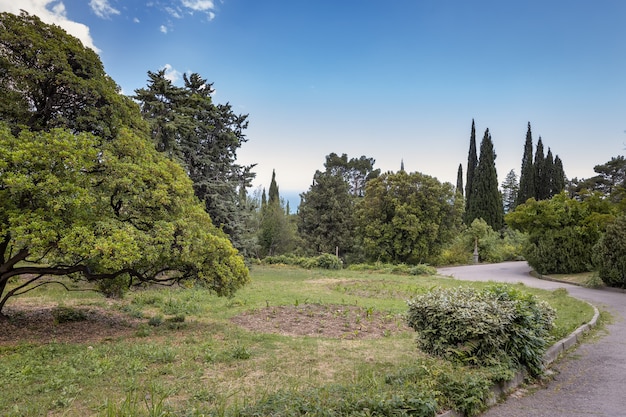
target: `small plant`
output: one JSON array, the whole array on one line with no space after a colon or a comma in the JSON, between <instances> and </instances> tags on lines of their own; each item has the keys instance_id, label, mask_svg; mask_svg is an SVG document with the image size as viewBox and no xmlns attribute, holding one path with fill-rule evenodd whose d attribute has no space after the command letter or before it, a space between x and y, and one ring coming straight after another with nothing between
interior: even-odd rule
<instances>
[{"instance_id":1,"label":"small plant","mask_svg":"<svg viewBox=\"0 0 626 417\"><path fill-rule=\"evenodd\" d=\"M163 316L159 315L157 315L152 317L151 317L148 322L149 325L155 327L161 326L163 323Z\"/></svg>"},{"instance_id":2,"label":"small plant","mask_svg":"<svg viewBox=\"0 0 626 417\"><path fill-rule=\"evenodd\" d=\"M231 355L233 359L242 360L246 360L250 358L251 354L249 350L244 346L237 344L232 350Z\"/></svg>"},{"instance_id":3,"label":"small plant","mask_svg":"<svg viewBox=\"0 0 626 417\"><path fill-rule=\"evenodd\" d=\"M64 307L60 306L52 309L52 314L56 323L59 324L70 322L78 322L87 320L87 316L83 311L76 309L72 307Z\"/></svg>"}]
</instances>

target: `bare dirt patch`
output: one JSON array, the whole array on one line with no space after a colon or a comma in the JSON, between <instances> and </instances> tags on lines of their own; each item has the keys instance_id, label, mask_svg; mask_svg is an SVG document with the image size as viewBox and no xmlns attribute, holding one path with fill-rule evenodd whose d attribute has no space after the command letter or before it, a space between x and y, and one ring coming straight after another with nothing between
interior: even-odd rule
<instances>
[{"instance_id":1,"label":"bare dirt patch","mask_svg":"<svg viewBox=\"0 0 626 417\"><path fill-rule=\"evenodd\" d=\"M355 339L370 339L384 337L410 330L402 316L355 306L311 304L296 306L284 306L268 307L243 313L231 319L233 323L251 331L284 335L289 336L306 336L330 338Z\"/></svg>"},{"instance_id":2,"label":"bare dirt patch","mask_svg":"<svg viewBox=\"0 0 626 417\"><path fill-rule=\"evenodd\" d=\"M76 311L81 313L84 318L79 321L71 321L60 323L56 322L53 312L56 306L27 305L7 306L4 311L5 317L0 316L0 345L14 345L24 343L48 343L52 342L69 343L89 343L132 335L136 330L139 320L130 318L120 313L99 307L73 307Z\"/></svg>"}]
</instances>

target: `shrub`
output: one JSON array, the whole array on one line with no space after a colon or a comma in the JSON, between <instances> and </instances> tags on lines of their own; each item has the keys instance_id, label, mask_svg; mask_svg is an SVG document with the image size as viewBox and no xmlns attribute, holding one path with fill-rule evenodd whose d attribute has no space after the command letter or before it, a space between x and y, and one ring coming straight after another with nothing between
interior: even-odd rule
<instances>
[{"instance_id":1,"label":"shrub","mask_svg":"<svg viewBox=\"0 0 626 417\"><path fill-rule=\"evenodd\" d=\"M424 352L445 358L454 362L482 366L503 366L513 370L525 365L533 377L542 374L542 357L548 344L555 314L552 308L532 295L503 285L494 285L480 292L470 288L438 289L419 296L409 302L409 309L407 319L409 326L418 332L418 345Z\"/></svg>"},{"instance_id":2,"label":"shrub","mask_svg":"<svg viewBox=\"0 0 626 417\"><path fill-rule=\"evenodd\" d=\"M608 286L626 288L626 216L624 215L619 217L613 222L607 225L606 231L595 246L593 252L593 262L598 271L599 278Z\"/></svg>"},{"instance_id":3,"label":"shrub","mask_svg":"<svg viewBox=\"0 0 626 417\"><path fill-rule=\"evenodd\" d=\"M70 307L64 307L60 306L52 309L52 314L56 323L58 324L70 322L76 322L88 320L84 312L80 310Z\"/></svg>"}]
</instances>

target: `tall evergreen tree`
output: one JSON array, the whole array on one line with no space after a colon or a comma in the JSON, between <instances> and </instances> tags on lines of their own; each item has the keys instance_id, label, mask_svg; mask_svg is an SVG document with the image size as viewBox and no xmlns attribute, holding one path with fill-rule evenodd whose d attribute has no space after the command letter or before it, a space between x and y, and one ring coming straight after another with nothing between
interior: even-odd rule
<instances>
[{"instance_id":1,"label":"tall evergreen tree","mask_svg":"<svg viewBox=\"0 0 626 417\"><path fill-rule=\"evenodd\" d=\"M554 160L552 152L549 147L546 155L544 168L545 170L545 181L547 185L547 189L548 193L547 200L556 194L554 184Z\"/></svg>"},{"instance_id":2,"label":"tall evergreen tree","mask_svg":"<svg viewBox=\"0 0 626 417\"><path fill-rule=\"evenodd\" d=\"M495 153L491 136L488 129L486 129L480 148L480 157L473 181L472 194L467 214L467 218L470 223L475 219L481 218L495 230L500 230L503 226L503 209L502 198L498 188L497 172L495 165L496 154Z\"/></svg>"},{"instance_id":3,"label":"tall evergreen tree","mask_svg":"<svg viewBox=\"0 0 626 417\"><path fill-rule=\"evenodd\" d=\"M472 123L469 150L466 176L465 207L464 223L468 225L474 220L469 218L469 208L473 196L472 192L474 188L473 184L475 173L478 163L476 142L475 123L473 118Z\"/></svg>"},{"instance_id":4,"label":"tall evergreen tree","mask_svg":"<svg viewBox=\"0 0 626 417\"><path fill-rule=\"evenodd\" d=\"M564 170L562 161L558 155L556 155L554 161L553 181L554 193L555 195L560 193L565 190L566 178Z\"/></svg>"},{"instance_id":5,"label":"tall evergreen tree","mask_svg":"<svg viewBox=\"0 0 626 417\"><path fill-rule=\"evenodd\" d=\"M504 214L514 210L517 204L517 197L519 190L519 186L516 173L515 173L514 169L510 170L502 184L502 198L503 202Z\"/></svg>"},{"instance_id":6,"label":"tall evergreen tree","mask_svg":"<svg viewBox=\"0 0 626 417\"><path fill-rule=\"evenodd\" d=\"M366 183L370 180L380 175L380 169L374 169L375 159L366 157L364 155L359 158L352 158L348 159L348 155L344 153L340 157L336 153L332 153L326 156L326 161L324 165L327 173L331 175L342 177L349 186L351 194L356 197L364 197Z\"/></svg>"},{"instance_id":7,"label":"tall evergreen tree","mask_svg":"<svg viewBox=\"0 0 626 417\"><path fill-rule=\"evenodd\" d=\"M546 170L546 159L544 153L544 147L541 137L539 137L535 154L534 166L535 180L535 200L544 200L549 198L549 182Z\"/></svg>"},{"instance_id":8,"label":"tall evergreen tree","mask_svg":"<svg viewBox=\"0 0 626 417\"><path fill-rule=\"evenodd\" d=\"M254 175L251 171L254 165L248 166L241 166L236 163L238 149L247 141L244 132L247 127L247 115L236 115L229 104L222 105L213 103L211 95L214 91L212 85L198 74L184 75L184 87L174 86L166 77L164 69L157 72L148 72L149 79L147 87L135 91L143 116L149 123L151 135L157 149L183 165L192 181L195 194L204 204L214 223L227 233L235 247L244 251L242 236L251 232L244 230L245 225L251 223L243 218L251 213L240 204L240 189L249 187Z\"/></svg>"},{"instance_id":9,"label":"tall evergreen tree","mask_svg":"<svg viewBox=\"0 0 626 417\"><path fill-rule=\"evenodd\" d=\"M279 188L276 182L276 177L275 170L273 170L268 195L268 204L271 205L276 204L280 204Z\"/></svg>"},{"instance_id":10,"label":"tall evergreen tree","mask_svg":"<svg viewBox=\"0 0 626 417\"><path fill-rule=\"evenodd\" d=\"M463 171L462 164L459 164L457 175L456 188L456 192L462 196L464 195L463 184Z\"/></svg>"},{"instance_id":11,"label":"tall evergreen tree","mask_svg":"<svg viewBox=\"0 0 626 417\"><path fill-rule=\"evenodd\" d=\"M529 121L525 142L519 181L519 189L516 204L517 205L525 203L530 198L535 198L535 185L533 159L533 145L531 129L531 125Z\"/></svg>"}]
</instances>

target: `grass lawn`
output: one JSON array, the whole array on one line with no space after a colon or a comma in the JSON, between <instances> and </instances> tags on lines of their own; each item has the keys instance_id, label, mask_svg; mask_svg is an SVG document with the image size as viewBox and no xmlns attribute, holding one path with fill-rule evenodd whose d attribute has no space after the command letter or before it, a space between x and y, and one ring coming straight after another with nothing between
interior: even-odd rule
<instances>
[{"instance_id":1,"label":"grass lawn","mask_svg":"<svg viewBox=\"0 0 626 417\"><path fill-rule=\"evenodd\" d=\"M405 325L406 300L435 287L472 286L481 287L486 283L467 283L448 278L392 275L373 272L310 270L279 266L255 266L251 268L252 283L231 298L219 298L199 289L153 288L130 293L124 300L111 301L91 292L66 292L58 286L45 286L9 302L5 312L10 318L0 322L0 416L189 416L269 414L269 410L277 415L318 415L331 404L341 404L343 415L349 415L351 407L368 400L367 408L381 415L396 401L426 415L452 407L474 409L466 402L492 382L494 372L455 366L417 351L414 332ZM592 307L570 297L562 290L550 292L524 288L549 302L557 311L555 341L592 318Z\"/></svg>"}]
</instances>

